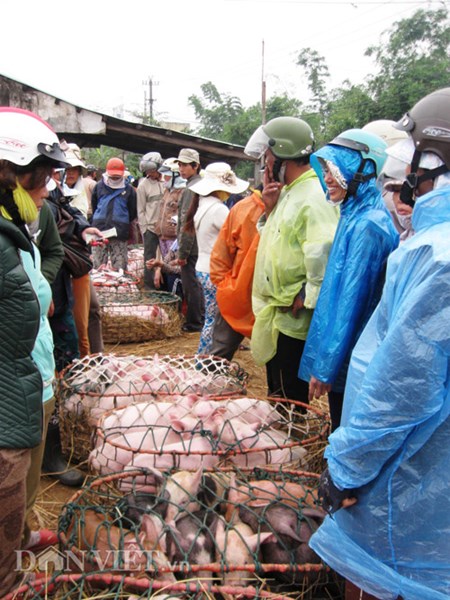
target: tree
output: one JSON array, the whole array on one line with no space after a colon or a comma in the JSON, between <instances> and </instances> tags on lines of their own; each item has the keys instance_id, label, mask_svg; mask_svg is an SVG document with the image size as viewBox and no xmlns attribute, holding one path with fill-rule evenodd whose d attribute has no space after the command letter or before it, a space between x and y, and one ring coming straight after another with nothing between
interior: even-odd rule
<instances>
[{"instance_id":1,"label":"tree","mask_svg":"<svg viewBox=\"0 0 450 600\"><path fill-rule=\"evenodd\" d=\"M394 23L393 29L383 32L379 46L367 48L366 55L373 57L379 69L378 73L368 79L368 89L376 107L373 118L398 119L421 98L435 90L449 85L450 73L450 28L447 8L433 10L418 9L411 17Z\"/></svg>"},{"instance_id":2,"label":"tree","mask_svg":"<svg viewBox=\"0 0 450 600\"><path fill-rule=\"evenodd\" d=\"M329 76L329 71L324 58L317 51L310 48L304 48L299 52L296 64L304 69L308 82L308 86L312 96L312 100L308 107L307 113L309 118L308 122L314 130L319 131L323 130L327 114L327 105L328 103L326 85L326 81Z\"/></svg>"},{"instance_id":3,"label":"tree","mask_svg":"<svg viewBox=\"0 0 450 600\"><path fill-rule=\"evenodd\" d=\"M243 109L241 102L237 97L219 93L216 86L212 82L208 82L200 86L203 95L203 99L195 95L191 95L188 100L189 104L193 107L197 120L202 124L197 132L198 135L213 139L222 139L224 126L227 122L231 122L238 118Z\"/></svg>"},{"instance_id":4,"label":"tree","mask_svg":"<svg viewBox=\"0 0 450 600\"><path fill-rule=\"evenodd\" d=\"M360 128L372 120L377 112L377 105L368 93L366 85L353 85L350 81L345 80L342 88L333 90L330 95L329 106L327 112L327 119L322 134L318 136L318 145L322 145L347 129L356 128Z\"/></svg>"}]
</instances>

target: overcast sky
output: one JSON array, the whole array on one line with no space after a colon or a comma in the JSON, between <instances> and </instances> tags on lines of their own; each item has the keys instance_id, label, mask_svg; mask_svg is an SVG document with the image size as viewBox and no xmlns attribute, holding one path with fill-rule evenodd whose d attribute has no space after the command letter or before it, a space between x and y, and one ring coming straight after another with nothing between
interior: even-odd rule
<instances>
[{"instance_id":1,"label":"overcast sky","mask_svg":"<svg viewBox=\"0 0 450 600\"><path fill-rule=\"evenodd\" d=\"M2 34L0 38L0 73L80 106L113 114L122 106L125 111L144 111L144 92L149 99L149 78L153 81L153 115L159 119L194 123L194 115L188 104L190 94L201 95L200 85L212 80L220 92L239 97L246 108L261 100L262 50L264 39L264 72L268 97L284 92L305 100L306 80L295 62L301 47L311 47L325 57L332 77L331 84L337 87L345 78L359 84L374 68L372 60L363 55L368 45L379 45L381 34L395 22L412 15L418 8L436 8L449 5L449 1L359 0L352 2L336 0L130 0L121 3L108 0L77 0L72 3L55 0L37 0L25 3L18 0L2 0Z\"/></svg>"}]
</instances>

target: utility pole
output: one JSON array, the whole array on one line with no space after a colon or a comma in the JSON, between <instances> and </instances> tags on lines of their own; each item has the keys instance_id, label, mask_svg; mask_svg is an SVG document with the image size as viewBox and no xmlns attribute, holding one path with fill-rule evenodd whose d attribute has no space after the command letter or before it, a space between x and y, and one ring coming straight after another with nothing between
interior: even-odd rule
<instances>
[{"instance_id":1,"label":"utility pole","mask_svg":"<svg viewBox=\"0 0 450 600\"><path fill-rule=\"evenodd\" d=\"M156 100L154 99L153 94L153 86L159 85L159 82L154 82L150 75L147 80L142 82L143 85L148 85L149 92L147 98L147 93L148 92L144 91L144 105L145 107L144 114L145 117L147 112L146 110L147 102L149 109L149 120L151 124L153 121L153 105Z\"/></svg>"},{"instance_id":2,"label":"utility pole","mask_svg":"<svg viewBox=\"0 0 450 600\"><path fill-rule=\"evenodd\" d=\"M264 69L264 40L262 40L262 69L261 80L262 84L261 95L262 117L262 124L265 124L266 120L266 85Z\"/></svg>"}]
</instances>

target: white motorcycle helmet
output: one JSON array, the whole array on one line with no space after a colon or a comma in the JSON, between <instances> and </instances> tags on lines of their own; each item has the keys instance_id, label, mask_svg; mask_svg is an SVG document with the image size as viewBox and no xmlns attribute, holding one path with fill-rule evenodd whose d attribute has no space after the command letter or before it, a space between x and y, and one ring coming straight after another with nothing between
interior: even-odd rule
<instances>
[{"instance_id":1,"label":"white motorcycle helmet","mask_svg":"<svg viewBox=\"0 0 450 600\"><path fill-rule=\"evenodd\" d=\"M161 166L163 162L161 155L157 152L149 152L143 156L139 164L139 168L144 174L149 171L154 171L158 170Z\"/></svg>"},{"instance_id":2,"label":"white motorcycle helmet","mask_svg":"<svg viewBox=\"0 0 450 600\"><path fill-rule=\"evenodd\" d=\"M179 166L177 160L177 158L173 157L164 160L162 164L158 170L160 173L165 175L174 173L179 174Z\"/></svg>"},{"instance_id":3,"label":"white motorcycle helmet","mask_svg":"<svg viewBox=\"0 0 450 600\"><path fill-rule=\"evenodd\" d=\"M58 137L54 131L45 121L35 114L23 109L11 107L0 107L0 159L6 160L18 166L25 167L39 157L44 157L54 162L54 167L69 167L64 153L61 149Z\"/></svg>"},{"instance_id":4,"label":"white motorcycle helmet","mask_svg":"<svg viewBox=\"0 0 450 600\"><path fill-rule=\"evenodd\" d=\"M362 127L362 130L377 135L383 139L389 147L408 137L405 131L401 131L395 127L396 122L388 119L381 119L379 120L371 121Z\"/></svg>"}]
</instances>

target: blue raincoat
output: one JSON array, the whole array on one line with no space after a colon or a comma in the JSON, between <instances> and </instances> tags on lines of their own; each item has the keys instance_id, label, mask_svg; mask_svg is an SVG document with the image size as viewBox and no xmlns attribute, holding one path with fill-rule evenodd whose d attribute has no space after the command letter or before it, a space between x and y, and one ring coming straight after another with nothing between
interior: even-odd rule
<instances>
[{"instance_id":1,"label":"blue raincoat","mask_svg":"<svg viewBox=\"0 0 450 600\"><path fill-rule=\"evenodd\" d=\"M340 219L329 257L319 297L308 334L299 370L299 378L309 381L312 375L322 382L332 384L332 390L343 393L351 353L355 344L381 297L387 258L397 246L399 238L382 198L376 187L376 181L373 177L369 181L359 184L356 195L350 196L341 206ZM311 157L311 164L318 174L324 189L326 189L319 157L332 162L338 166L346 181L351 182L362 160L359 152L338 146L326 145ZM373 164L366 164L364 172L373 172Z\"/></svg>"},{"instance_id":2,"label":"blue raincoat","mask_svg":"<svg viewBox=\"0 0 450 600\"><path fill-rule=\"evenodd\" d=\"M351 508L339 510L332 518L328 517L309 544L331 567L366 591L384 600L401 596L406 600L448 600L450 593L450 374L450 186L426 194L417 201L413 213L414 236L401 245L388 261L386 284L381 301L360 338L353 352L348 376L341 427L332 434L325 454L333 481L341 488L357 489L358 503Z\"/></svg>"}]
</instances>

